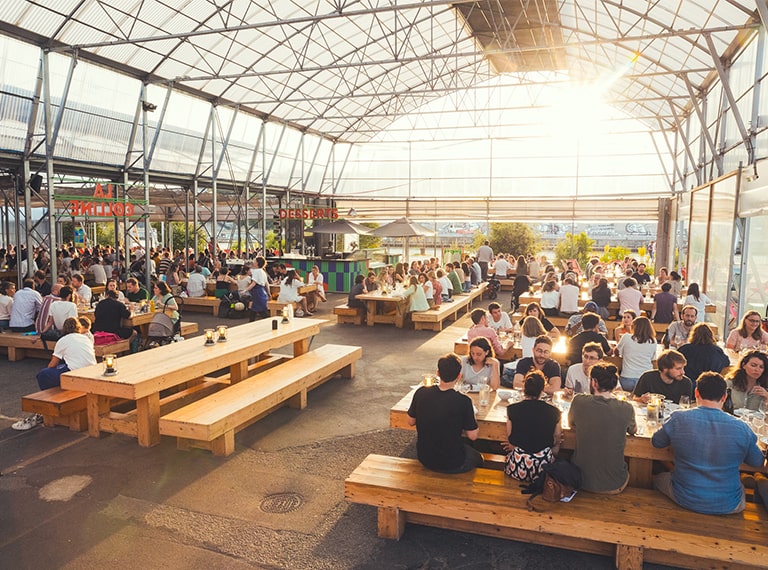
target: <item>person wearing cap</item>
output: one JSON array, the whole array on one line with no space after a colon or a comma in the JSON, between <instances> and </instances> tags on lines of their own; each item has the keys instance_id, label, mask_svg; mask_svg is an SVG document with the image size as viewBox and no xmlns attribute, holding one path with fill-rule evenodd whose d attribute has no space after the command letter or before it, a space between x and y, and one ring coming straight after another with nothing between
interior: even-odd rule
<instances>
[{"instance_id":1,"label":"person wearing cap","mask_svg":"<svg viewBox=\"0 0 768 570\"><path fill-rule=\"evenodd\" d=\"M585 313L598 313L598 305L593 301L588 301L585 305L581 312L575 314L570 317L566 326L566 335L573 337L583 331L583 328L581 322ZM604 321L601 317L598 324L598 332L606 336L607 337L608 332Z\"/></svg>"}]
</instances>

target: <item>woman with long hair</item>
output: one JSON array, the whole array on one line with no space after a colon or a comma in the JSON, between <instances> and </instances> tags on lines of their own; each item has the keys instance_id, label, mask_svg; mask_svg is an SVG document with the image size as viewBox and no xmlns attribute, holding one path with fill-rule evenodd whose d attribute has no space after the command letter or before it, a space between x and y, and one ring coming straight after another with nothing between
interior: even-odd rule
<instances>
[{"instance_id":1,"label":"woman with long hair","mask_svg":"<svg viewBox=\"0 0 768 570\"><path fill-rule=\"evenodd\" d=\"M467 356L462 357L462 382L469 385L471 389L477 389L483 378L485 378L492 389L497 390L500 385L500 367L499 362L495 357L493 349L489 340L484 337L476 337L469 343L469 352Z\"/></svg>"},{"instance_id":2,"label":"woman with long hair","mask_svg":"<svg viewBox=\"0 0 768 570\"><path fill-rule=\"evenodd\" d=\"M562 434L560 410L539 398L547 381L542 371L534 370L526 374L524 381L524 400L508 406L506 426L508 440L501 445L507 453L504 470L506 475L521 481L530 482L538 476L545 465L553 462L559 450Z\"/></svg>"},{"instance_id":3,"label":"woman with long hair","mask_svg":"<svg viewBox=\"0 0 768 570\"><path fill-rule=\"evenodd\" d=\"M622 314L621 324L613 330L614 341L619 342L622 336L626 334L633 334L633 324L634 320L637 316L633 310L627 309Z\"/></svg>"},{"instance_id":4,"label":"woman with long hair","mask_svg":"<svg viewBox=\"0 0 768 570\"><path fill-rule=\"evenodd\" d=\"M170 313L168 315L173 323L175 324L179 319L178 305L168 285L162 281L157 281L154 285L152 301L154 301L157 312L165 312L166 308L170 309Z\"/></svg>"},{"instance_id":5,"label":"woman with long hair","mask_svg":"<svg viewBox=\"0 0 768 570\"><path fill-rule=\"evenodd\" d=\"M699 285L696 283L690 283L687 290L688 294L683 302L682 306L691 305L697 309L696 323L700 323L705 321L705 315L706 305L710 305L714 302L700 291Z\"/></svg>"},{"instance_id":6,"label":"woman with long hair","mask_svg":"<svg viewBox=\"0 0 768 570\"><path fill-rule=\"evenodd\" d=\"M245 290L251 294L251 306L249 320L251 323L257 318L265 318L268 314L268 309L267 305L270 295L268 290L269 282L269 278L265 269L266 261L263 256L257 256L254 261L256 266L251 269L251 281Z\"/></svg>"},{"instance_id":7,"label":"woman with long hair","mask_svg":"<svg viewBox=\"0 0 768 570\"><path fill-rule=\"evenodd\" d=\"M560 334L559 330L552 323L545 315L539 304L535 302L527 304L523 317L517 322L522 326L526 316L534 316L540 321L544 328L547 335L553 338L558 338Z\"/></svg>"},{"instance_id":8,"label":"woman with long hair","mask_svg":"<svg viewBox=\"0 0 768 570\"><path fill-rule=\"evenodd\" d=\"M768 333L762 330L762 319L759 313L753 309L745 313L741 320L739 327L731 332L728 336L726 342L726 348L738 351L745 349L755 349L768 344Z\"/></svg>"},{"instance_id":9,"label":"woman with long hair","mask_svg":"<svg viewBox=\"0 0 768 570\"><path fill-rule=\"evenodd\" d=\"M434 288L432 282L428 277L426 273L420 273L418 276L418 282L421 288L423 289L428 306L431 308L435 305L434 296Z\"/></svg>"},{"instance_id":10,"label":"woman with long hair","mask_svg":"<svg viewBox=\"0 0 768 570\"><path fill-rule=\"evenodd\" d=\"M292 269L287 271L285 278L280 283L280 290L277 301L283 303L292 303L296 302L300 304L300 309L302 313L297 312L296 316L303 316L303 314L311 316L313 313L308 310L307 302L306 298L298 293L298 288L303 285L303 281L298 278L296 270Z\"/></svg>"},{"instance_id":11,"label":"woman with long hair","mask_svg":"<svg viewBox=\"0 0 768 570\"><path fill-rule=\"evenodd\" d=\"M532 281L527 273L527 265L524 256L519 256L516 261L518 269L513 284L511 303L512 310L516 311L520 305L519 301L519 297L529 291L532 285Z\"/></svg>"},{"instance_id":12,"label":"woman with long hair","mask_svg":"<svg viewBox=\"0 0 768 570\"><path fill-rule=\"evenodd\" d=\"M647 371L653 369L652 362L656 356L657 344L655 333L651 321L646 317L642 316L634 319L632 334L623 334L616 348L616 354L622 357L621 373L619 381L623 390L631 392L642 374Z\"/></svg>"},{"instance_id":13,"label":"woman with long hair","mask_svg":"<svg viewBox=\"0 0 768 570\"><path fill-rule=\"evenodd\" d=\"M538 336L548 334L540 320L534 316L530 315L524 318L521 334L521 341L522 357L524 358L528 357L532 358L535 341Z\"/></svg>"},{"instance_id":14,"label":"woman with long hair","mask_svg":"<svg viewBox=\"0 0 768 570\"><path fill-rule=\"evenodd\" d=\"M424 290L420 284L417 276L412 275L408 277L408 285L403 292L403 297L409 300L408 312L423 311L430 309Z\"/></svg>"},{"instance_id":15,"label":"woman with long hair","mask_svg":"<svg viewBox=\"0 0 768 570\"><path fill-rule=\"evenodd\" d=\"M125 297L123 292L119 290L117 280L113 278L108 278L106 285L106 291L112 290L116 292L118 301L124 303L125 301Z\"/></svg>"},{"instance_id":16,"label":"woman with long hair","mask_svg":"<svg viewBox=\"0 0 768 570\"><path fill-rule=\"evenodd\" d=\"M728 387L732 388L731 394L735 409L744 408L758 410L762 402L768 398L768 357L762 352L755 350L750 350L739 361L738 368L727 377Z\"/></svg>"},{"instance_id":17,"label":"woman with long hair","mask_svg":"<svg viewBox=\"0 0 768 570\"><path fill-rule=\"evenodd\" d=\"M694 397L697 379L704 372L710 371L720 374L724 368L729 367L730 361L728 357L720 347L716 345L714 335L710 327L705 323L697 323L692 328L687 343L680 346L677 350L686 357L685 374L692 382L692 397Z\"/></svg>"},{"instance_id":18,"label":"woman with long hair","mask_svg":"<svg viewBox=\"0 0 768 570\"><path fill-rule=\"evenodd\" d=\"M603 320L607 320L609 315L608 306L611 301L611 292L606 278L599 278L597 286L592 289L592 300L598 307L596 312Z\"/></svg>"},{"instance_id":19,"label":"woman with long hair","mask_svg":"<svg viewBox=\"0 0 768 570\"><path fill-rule=\"evenodd\" d=\"M545 282L542 288L541 303L541 307L545 315L555 317L559 315L559 292L555 281L550 280Z\"/></svg>"}]
</instances>

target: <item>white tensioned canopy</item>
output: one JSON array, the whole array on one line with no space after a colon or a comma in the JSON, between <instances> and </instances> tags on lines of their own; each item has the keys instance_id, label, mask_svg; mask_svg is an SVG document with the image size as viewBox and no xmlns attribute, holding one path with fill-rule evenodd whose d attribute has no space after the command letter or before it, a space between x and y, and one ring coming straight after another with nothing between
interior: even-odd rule
<instances>
[{"instance_id":1,"label":"white tensioned canopy","mask_svg":"<svg viewBox=\"0 0 768 570\"><path fill-rule=\"evenodd\" d=\"M736 56L743 45L757 33L766 4L749 0L531 0L390 2L386 1L120 0L60 0L44 3L28 0L4 0L0 31L57 52L111 67L152 84L166 84L204 99L324 137L336 143L401 142L439 139L440 120L416 133L403 131L402 122L393 135L386 129L445 97L480 117L494 104L479 94L502 75L509 88L525 89L533 109L542 90L568 83L600 85L604 103L648 132L657 158L653 174L657 179L644 199L670 192L675 185L671 156L679 152L680 139L672 135L695 110L692 99L706 92L718 78L717 63ZM379 179L375 190L366 184L333 184L332 193L337 197L400 200L403 192L386 193L387 184ZM471 199L462 188L451 192L448 184L432 191ZM483 201L504 196L492 188L479 192ZM408 182L407 198L418 201L421 190ZM351 154L338 153L334 167L342 170ZM575 173L579 179L579 156L586 153L583 145L576 153ZM563 208L575 214L577 207Z\"/></svg>"}]
</instances>

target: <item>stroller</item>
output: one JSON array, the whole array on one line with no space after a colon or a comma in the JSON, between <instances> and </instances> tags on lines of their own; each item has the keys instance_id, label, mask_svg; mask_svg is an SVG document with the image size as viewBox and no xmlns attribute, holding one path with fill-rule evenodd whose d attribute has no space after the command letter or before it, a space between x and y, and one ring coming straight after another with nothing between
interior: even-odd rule
<instances>
[{"instance_id":1,"label":"stroller","mask_svg":"<svg viewBox=\"0 0 768 570\"><path fill-rule=\"evenodd\" d=\"M487 293L490 300L495 300L498 296L498 294L501 288L501 284L499 280L495 278L488 279Z\"/></svg>"},{"instance_id":2,"label":"stroller","mask_svg":"<svg viewBox=\"0 0 768 570\"><path fill-rule=\"evenodd\" d=\"M178 309L179 317L176 323L173 323L172 318L165 312L169 309L167 304L164 308L163 311L155 314L148 327L147 337L143 345L142 350L175 342L176 335L180 334L181 326L181 309L183 305L183 298L178 296L174 296Z\"/></svg>"},{"instance_id":3,"label":"stroller","mask_svg":"<svg viewBox=\"0 0 768 570\"><path fill-rule=\"evenodd\" d=\"M246 313L247 308L246 304L241 300L240 295L237 291L229 291L222 296L218 311L218 316L221 318L228 318L232 319L243 318L248 315Z\"/></svg>"}]
</instances>

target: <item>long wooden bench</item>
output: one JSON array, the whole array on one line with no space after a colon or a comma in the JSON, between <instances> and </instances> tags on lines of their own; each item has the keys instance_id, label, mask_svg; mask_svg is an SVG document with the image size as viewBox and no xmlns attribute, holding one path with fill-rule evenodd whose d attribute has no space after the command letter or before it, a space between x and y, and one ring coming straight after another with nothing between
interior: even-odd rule
<instances>
[{"instance_id":1,"label":"long wooden bench","mask_svg":"<svg viewBox=\"0 0 768 570\"><path fill-rule=\"evenodd\" d=\"M702 515L684 510L659 493L649 489L629 488L619 495L598 495L580 491L570 503L549 503L540 498L535 499L536 511L529 511L517 481L496 470L480 468L466 474L446 475L428 471L417 460L369 455L345 481L345 497L350 502L370 505L378 508L378 533L380 537L398 540L404 533L406 522L598 554L613 557L617 568L629 570L641 569L643 561L687 568L768 568L767 514L763 507L748 502L744 513L724 516Z\"/></svg>"},{"instance_id":2,"label":"long wooden bench","mask_svg":"<svg viewBox=\"0 0 768 570\"><path fill-rule=\"evenodd\" d=\"M198 323L194 322L188 322L182 321L180 325L180 335L183 337L199 332L199 327Z\"/></svg>"},{"instance_id":3,"label":"long wooden bench","mask_svg":"<svg viewBox=\"0 0 768 570\"><path fill-rule=\"evenodd\" d=\"M39 335L25 335L21 333L6 332L0 335L0 353L6 353L10 362L22 360L28 358L50 359L55 345L55 341L48 341L44 344ZM130 344L129 340L121 340L114 343L103 345L98 345L94 347L97 358L101 358L106 354L122 354L127 353L130 349Z\"/></svg>"},{"instance_id":4,"label":"long wooden bench","mask_svg":"<svg viewBox=\"0 0 768 570\"><path fill-rule=\"evenodd\" d=\"M251 376L212 395L161 417L160 422L160 434L176 437L179 449L197 447L210 450L216 455L225 456L234 452L234 433L246 427L285 404L298 409L305 409L307 402L307 392L338 373L345 377L354 377L355 362L363 355L360 347L328 344L292 359L276 367L269 373Z\"/></svg>"},{"instance_id":5,"label":"long wooden bench","mask_svg":"<svg viewBox=\"0 0 768 570\"><path fill-rule=\"evenodd\" d=\"M366 311L364 307L349 307L347 303L334 307L333 312L337 317L337 323L346 323L358 325L363 325L365 322Z\"/></svg>"},{"instance_id":6,"label":"long wooden bench","mask_svg":"<svg viewBox=\"0 0 768 570\"><path fill-rule=\"evenodd\" d=\"M218 309L220 305L220 299L214 296L206 296L202 297L186 297L183 301L183 311L204 312L211 312L215 317L218 313Z\"/></svg>"},{"instance_id":7,"label":"long wooden bench","mask_svg":"<svg viewBox=\"0 0 768 570\"><path fill-rule=\"evenodd\" d=\"M439 305L425 311L415 311L410 314L415 330L432 330L438 332L442 330L443 322L447 320L455 321L462 312L469 312L472 307L472 303L479 298L481 299L487 287L487 282L483 282L468 293L459 294L454 296L452 302L444 302Z\"/></svg>"}]
</instances>

